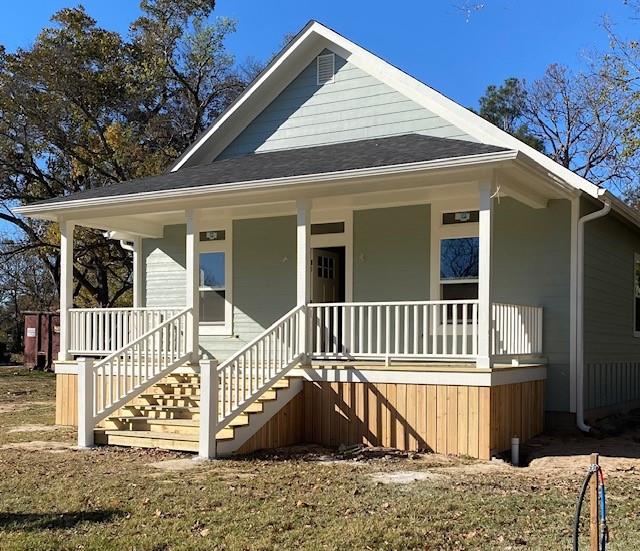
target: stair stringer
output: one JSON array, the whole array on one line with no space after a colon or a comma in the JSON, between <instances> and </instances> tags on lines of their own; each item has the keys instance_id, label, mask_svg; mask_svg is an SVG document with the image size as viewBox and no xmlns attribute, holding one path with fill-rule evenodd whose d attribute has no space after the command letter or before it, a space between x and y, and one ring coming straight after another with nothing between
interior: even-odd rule
<instances>
[{"instance_id":1,"label":"stair stringer","mask_svg":"<svg viewBox=\"0 0 640 551\"><path fill-rule=\"evenodd\" d=\"M234 427L234 438L229 440L218 440L216 445L217 449L217 457L226 457L230 456L236 452L288 403L303 390L303 380L300 378L289 378L289 386L286 388L281 388L277 390L277 399L263 402L263 410L259 413L251 413L249 424L237 427Z\"/></svg>"}]
</instances>

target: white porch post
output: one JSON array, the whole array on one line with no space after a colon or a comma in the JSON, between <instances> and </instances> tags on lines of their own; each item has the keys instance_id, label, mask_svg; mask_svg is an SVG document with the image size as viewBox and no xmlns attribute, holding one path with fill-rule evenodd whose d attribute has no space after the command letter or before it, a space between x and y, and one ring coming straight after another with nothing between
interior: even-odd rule
<instances>
[{"instance_id":1,"label":"white porch post","mask_svg":"<svg viewBox=\"0 0 640 551\"><path fill-rule=\"evenodd\" d=\"M82 357L77 360L78 373L77 377L78 407L78 446L81 448L91 448L94 444L94 418L93 414L94 410L93 358L88 358Z\"/></svg>"},{"instance_id":2,"label":"white porch post","mask_svg":"<svg viewBox=\"0 0 640 551\"><path fill-rule=\"evenodd\" d=\"M493 185L488 182L484 182L479 185L479 276L478 295L479 301L478 324L478 348L477 367L486 368L491 367L491 304L492 300L491 291L491 276L493 228Z\"/></svg>"},{"instance_id":3,"label":"white porch post","mask_svg":"<svg viewBox=\"0 0 640 551\"><path fill-rule=\"evenodd\" d=\"M191 359L192 363L198 363L199 357L199 281L200 277L199 254L199 233L198 210L188 210L186 213L186 307L191 308L190 321L187 327L188 341L191 351Z\"/></svg>"},{"instance_id":4,"label":"white porch post","mask_svg":"<svg viewBox=\"0 0 640 551\"><path fill-rule=\"evenodd\" d=\"M57 358L62 361L71 359L69 353L71 342L71 333L69 309L73 307L73 259L74 237L74 224L68 221L62 220L59 224L61 238L60 251L60 286L59 297L60 319L60 350Z\"/></svg>"},{"instance_id":5,"label":"white porch post","mask_svg":"<svg viewBox=\"0 0 640 551\"><path fill-rule=\"evenodd\" d=\"M215 459L217 451L216 444L216 438L218 419L218 374L217 372L218 362L214 360L200 360L200 376L201 384L200 407L199 451L199 457L209 459Z\"/></svg>"},{"instance_id":6,"label":"white porch post","mask_svg":"<svg viewBox=\"0 0 640 551\"><path fill-rule=\"evenodd\" d=\"M141 247L142 247L142 239L139 237L135 237L133 243L133 306L140 309L143 305L142 293L143 275L143 259Z\"/></svg>"},{"instance_id":7,"label":"white porch post","mask_svg":"<svg viewBox=\"0 0 640 551\"><path fill-rule=\"evenodd\" d=\"M296 257L297 279L297 306L307 305L311 300L310 256L310 201L305 199L301 199L296 202L297 212L297 253ZM308 341L307 336L309 324L307 313L305 313L304 320L300 332L300 348L305 354L308 353Z\"/></svg>"}]
</instances>

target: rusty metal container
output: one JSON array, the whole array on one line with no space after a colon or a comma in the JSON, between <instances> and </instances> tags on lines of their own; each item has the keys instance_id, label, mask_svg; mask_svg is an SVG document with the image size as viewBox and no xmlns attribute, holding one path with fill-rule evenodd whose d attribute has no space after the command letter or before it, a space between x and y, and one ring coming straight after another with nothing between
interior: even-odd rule
<instances>
[{"instance_id":1,"label":"rusty metal container","mask_svg":"<svg viewBox=\"0 0 640 551\"><path fill-rule=\"evenodd\" d=\"M24 365L30 369L49 370L53 369L53 362L57 356L60 349L60 318L58 312L24 312L25 317L24 328Z\"/></svg>"}]
</instances>

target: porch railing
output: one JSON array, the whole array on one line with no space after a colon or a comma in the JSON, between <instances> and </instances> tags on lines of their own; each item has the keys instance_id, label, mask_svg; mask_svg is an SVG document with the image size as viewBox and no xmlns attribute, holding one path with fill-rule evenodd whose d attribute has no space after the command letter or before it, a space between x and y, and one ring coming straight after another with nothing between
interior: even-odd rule
<instances>
[{"instance_id":1,"label":"porch railing","mask_svg":"<svg viewBox=\"0 0 640 551\"><path fill-rule=\"evenodd\" d=\"M125 346L180 312L180 308L74 308L69 311L70 343L69 353L76 355L82 354L99 356L111 354Z\"/></svg>"},{"instance_id":2,"label":"porch railing","mask_svg":"<svg viewBox=\"0 0 640 551\"><path fill-rule=\"evenodd\" d=\"M432 301L321 303L309 304L311 357L316 359L333 358L373 359L378 358L433 359L459 361L472 360L477 356L478 344L478 300L462 301Z\"/></svg>"},{"instance_id":3,"label":"porch railing","mask_svg":"<svg viewBox=\"0 0 640 551\"><path fill-rule=\"evenodd\" d=\"M479 300L474 300L454 301L355 302L349 303L317 303L309 305L309 336L310 356L315 359L384 359L474 361L478 354L478 335L480 330L478 316ZM542 354L542 334L543 308L533 306L493 303L491 309L490 342L492 356L518 356Z\"/></svg>"},{"instance_id":4,"label":"porch railing","mask_svg":"<svg viewBox=\"0 0 640 551\"><path fill-rule=\"evenodd\" d=\"M491 340L492 354L497 356L504 355L527 355L542 354L543 328L543 308L533 306L493 303L491 311Z\"/></svg>"}]
</instances>

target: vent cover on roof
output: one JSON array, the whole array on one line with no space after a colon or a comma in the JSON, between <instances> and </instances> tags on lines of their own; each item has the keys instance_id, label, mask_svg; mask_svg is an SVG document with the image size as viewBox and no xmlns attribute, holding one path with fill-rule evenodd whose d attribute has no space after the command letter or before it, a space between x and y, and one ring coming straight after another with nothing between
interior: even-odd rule
<instances>
[{"instance_id":1,"label":"vent cover on roof","mask_svg":"<svg viewBox=\"0 0 640 551\"><path fill-rule=\"evenodd\" d=\"M332 53L328 54L324 54L317 57L317 84L320 85L334 82L335 64L335 55Z\"/></svg>"}]
</instances>

